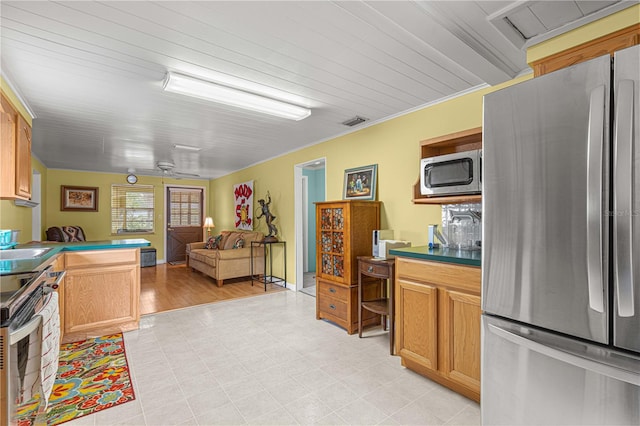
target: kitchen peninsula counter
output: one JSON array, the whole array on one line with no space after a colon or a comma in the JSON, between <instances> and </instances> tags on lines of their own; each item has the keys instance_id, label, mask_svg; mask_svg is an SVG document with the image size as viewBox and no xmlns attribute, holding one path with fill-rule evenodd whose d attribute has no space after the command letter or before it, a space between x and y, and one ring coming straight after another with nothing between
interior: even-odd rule
<instances>
[{"instance_id":1,"label":"kitchen peninsula counter","mask_svg":"<svg viewBox=\"0 0 640 426\"><path fill-rule=\"evenodd\" d=\"M32 259L8 260L3 260L0 270L0 275L23 273L34 271L40 269L40 266L45 264L56 255L61 252L78 251L101 250L140 248L150 246L150 242L145 239L122 239L118 240L85 241L83 242L36 242L18 245L15 249L28 248L45 248L52 249L42 256Z\"/></svg>"},{"instance_id":2,"label":"kitchen peninsula counter","mask_svg":"<svg viewBox=\"0 0 640 426\"><path fill-rule=\"evenodd\" d=\"M392 255L406 257L421 260L433 261L480 267L481 265L481 250L475 250L473 251L442 248L431 249L427 246L412 247L393 249L388 252Z\"/></svg>"},{"instance_id":3,"label":"kitchen peninsula counter","mask_svg":"<svg viewBox=\"0 0 640 426\"><path fill-rule=\"evenodd\" d=\"M117 240L94 241L63 243L36 242L22 245L17 248L51 248L46 254L34 259L5 261L11 266L3 265L3 273L18 273L39 270L50 265L54 271L66 271L66 275L61 281L57 290L59 301L61 333L61 342L66 343L104 335L134 330L139 327L140 312L139 308L140 290L140 248L150 246L149 241L142 239L125 239Z\"/></svg>"}]
</instances>

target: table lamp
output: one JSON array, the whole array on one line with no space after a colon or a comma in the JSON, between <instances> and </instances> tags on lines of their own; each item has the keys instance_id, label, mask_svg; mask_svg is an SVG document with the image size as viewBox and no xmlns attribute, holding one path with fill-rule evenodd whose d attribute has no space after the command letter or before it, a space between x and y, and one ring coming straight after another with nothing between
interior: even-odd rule
<instances>
[{"instance_id":1,"label":"table lamp","mask_svg":"<svg viewBox=\"0 0 640 426\"><path fill-rule=\"evenodd\" d=\"M204 223L203 227L207 228L207 235L209 238L211 228L214 228L215 226L213 222L212 217L206 217Z\"/></svg>"}]
</instances>

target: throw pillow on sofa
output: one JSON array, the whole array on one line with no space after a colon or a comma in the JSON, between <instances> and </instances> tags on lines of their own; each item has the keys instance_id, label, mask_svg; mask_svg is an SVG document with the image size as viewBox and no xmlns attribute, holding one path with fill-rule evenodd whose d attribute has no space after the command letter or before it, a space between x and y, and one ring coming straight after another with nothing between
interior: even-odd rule
<instances>
[{"instance_id":1,"label":"throw pillow on sofa","mask_svg":"<svg viewBox=\"0 0 640 426\"><path fill-rule=\"evenodd\" d=\"M232 231L227 234L226 238L224 238L223 247L220 247L221 250L225 250L232 249L236 241L240 238L244 239L244 235L243 232L237 231Z\"/></svg>"},{"instance_id":2,"label":"throw pillow on sofa","mask_svg":"<svg viewBox=\"0 0 640 426\"><path fill-rule=\"evenodd\" d=\"M235 249L239 249L244 247L244 239L240 238L237 238L234 243L232 248Z\"/></svg>"},{"instance_id":3,"label":"throw pillow on sofa","mask_svg":"<svg viewBox=\"0 0 640 426\"><path fill-rule=\"evenodd\" d=\"M218 249L222 238L222 234L217 236L210 236L207 240L205 247L207 249Z\"/></svg>"}]
</instances>

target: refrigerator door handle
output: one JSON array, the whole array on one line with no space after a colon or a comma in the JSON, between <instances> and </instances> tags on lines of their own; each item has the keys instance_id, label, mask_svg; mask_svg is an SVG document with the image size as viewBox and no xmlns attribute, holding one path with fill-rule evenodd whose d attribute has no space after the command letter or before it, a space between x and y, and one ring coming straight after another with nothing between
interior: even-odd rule
<instances>
[{"instance_id":1,"label":"refrigerator door handle","mask_svg":"<svg viewBox=\"0 0 640 426\"><path fill-rule=\"evenodd\" d=\"M621 80L618 85L615 115L614 148L614 181L615 187L613 227L614 249L614 280L617 298L618 316L623 317L634 317L633 270L633 255L632 251L633 225L632 196L633 139L634 99L634 82L630 80Z\"/></svg>"},{"instance_id":2,"label":"refrigerator door handle","mask_svg":"<svg viewBox=\"0 0 640 426\"><path fill-rule=\"evenodd\" d=\"M640 386L640 375L636 373L610 365L602 363L564 351L556 347L548 346L492 324L488 324L488 328L490 332L517 345L541 354L555 359L561 362L575 366L583 369L637 386Z\"/></svg>"},{"instance_id":3,"label":"refrigerator door handle","mask_svg":"<svg viewBox=\"0 0 640 426\"><path fill-rule=\"evenodd\" d=\"M589 120L588 126L587 183L587 227L586 231L587 249L587 271L589 304L590 308L600 313L604 312L604 286L605 282L603 272L603 172L604 125L605 103L605 86L601 85L593 89L590 95Z\"/></svg>"}]
</instances>

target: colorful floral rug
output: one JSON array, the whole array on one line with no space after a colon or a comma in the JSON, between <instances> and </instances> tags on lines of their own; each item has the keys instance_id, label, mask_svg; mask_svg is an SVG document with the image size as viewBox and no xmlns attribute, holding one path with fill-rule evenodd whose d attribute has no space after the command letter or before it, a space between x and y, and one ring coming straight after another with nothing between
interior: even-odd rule
<instances>
[{"instance_id":1,"label":"colorful floral rug","mask_svg":"<svg viewBox=\"0 0 640 426\"><path fill-rule=\"evenodd\" d=\"M130 379L123 338L122 334L115 334L61 345L58 371L46 413L47 425L55 425L97 412L135 399L133 387ZM33 425L39 403L38 397L18 407L19 426Z\"/></svg>"}]
</instances>

